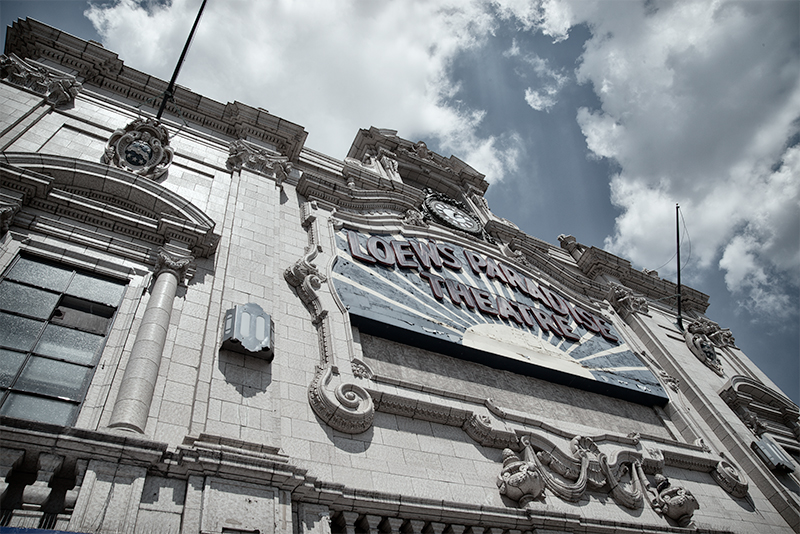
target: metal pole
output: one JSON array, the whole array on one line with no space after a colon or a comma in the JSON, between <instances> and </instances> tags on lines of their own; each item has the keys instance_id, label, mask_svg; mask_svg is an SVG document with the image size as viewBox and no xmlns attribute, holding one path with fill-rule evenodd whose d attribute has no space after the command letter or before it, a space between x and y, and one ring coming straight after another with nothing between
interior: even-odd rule
<instances>
[{"instance_id":1,"label":"metal pole","mask_svg":"<svg viewBox=\"0 0 800 534\"><path fill-rule=\"evenodd\" d=\"M684 330L682 319L682 311L681 307L682 303L681 288L681 270L680 247L680 235L679 212L679 204L676 203L676 217L677 251L677 324L680 331Z\"/></svg>"},{"instance_id":2,"label":"metal pole","mask_svg":"<svg viewBox=\"0 0 800 534\"><path fill-rule=\"evenodd\" d=\"M167 100L172 98L175 83L182 64L184 60L205 6L207 0L203 0L189 35L177 64L163 98L156 117L159 121L166 107Z\"/></svg>"}]
</instances>

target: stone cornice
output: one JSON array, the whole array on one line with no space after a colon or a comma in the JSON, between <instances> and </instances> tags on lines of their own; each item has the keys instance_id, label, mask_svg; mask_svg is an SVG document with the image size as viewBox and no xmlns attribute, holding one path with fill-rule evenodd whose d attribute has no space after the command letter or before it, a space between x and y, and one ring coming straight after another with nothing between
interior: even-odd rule
<instances>
[{"instance_id":1,"label":"stone cornice","mask_svg":"<svg viewBox=\"0 0 800 534\"><path fill-rule=\"evenodd\" d=\"M167 88L167 82L153 77L124 65L118 55L95 43L85 41L32 19L19 19L7 31L5 47L6 54L13 53L23 58L48 60L76 73L85 86L94 86L139 103L153 106L152 102L158 100ZM275 116L263 109L253 107L237 102L222 104L179 86L175 89L174 100L167 105L167 112L235 139L255 138L272 146L291 161L296 161L308 135L303 127Z\"/></svg>"},{"instance_id":2,"label":"stone cornice","mask_svg":"<svg viewBox=\"0 0 800 534\"><path fill-rule=\"evenodd\" d=\"M595 247L589 247L576 262L578 266L588 278L593 280L603 274L615 277L627 287L653 300L666 299L677 294L677 284L634 269L629 261ZM704 313L709 304L707 295L684 285L682 285L682 302L685 310Z\"/></svg>"},{"instance_id":3,"label":"stone cornice","mask_svg":"<svg viewBox=\"0 0 800 534\"><path fill-rule=\"evenodd\" d=\"M468 191L476 190L484 193L489 186L483 175L455 156L447 158L428 150L423 142L413 143L397 136L395 131L372 127L368 130L360 129L353 142L347 156L360 161L369 153L380 154L382 150L395 155L397 159L398 171L403 180L414 182L419 188L428 187L457 199Z\"/></svg>"}]
</instances>

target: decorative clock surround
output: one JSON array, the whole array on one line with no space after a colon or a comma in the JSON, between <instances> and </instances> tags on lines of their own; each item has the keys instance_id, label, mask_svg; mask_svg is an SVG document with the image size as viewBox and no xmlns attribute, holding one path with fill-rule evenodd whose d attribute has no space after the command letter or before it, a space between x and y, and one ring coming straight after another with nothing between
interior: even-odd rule
<instances>
[{"instance_id":1,"label":"decorative clock surround","mask_svg":"<svg viewBox=\"0 0 800 534\"><path fill-rule=\"evenodd\" d=\"M423 203L422 208L425 220L430 221L435 221L454 229L478 236L483 235L483 226L477 218L471 214L471 210L464 204L444 194L425 188L426 197Z\"/></svg>"}]
</instances>

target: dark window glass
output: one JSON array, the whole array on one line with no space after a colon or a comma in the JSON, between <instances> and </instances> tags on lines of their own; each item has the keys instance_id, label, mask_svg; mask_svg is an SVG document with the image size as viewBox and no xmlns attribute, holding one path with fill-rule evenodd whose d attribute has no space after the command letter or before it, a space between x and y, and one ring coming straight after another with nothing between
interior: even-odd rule
<instances>
[{"instance_id":1,"label":"dark window glass","mask_svg":"<svg viewBox=\"0 0 800 534\"><path fill-rule=\"evenodd\" d=\"M73 270L59 266L33 259L25 258L19 258L5 278L60 292L64 291L73 275Z\"/></svg>"},{"instance_id":2,"label":"dark window glass","mask_svg":"<svg viewBox=\"0 0 800 534\"><path fill-rule=\"evenodd\" d=\"M0 414L7 416L61 425L72 424L78 412L118 306L127 284L104 277L31 257L20 257L0 280Z\"/></svg>"},{"instance_id":3,"label":"dark window glass","mask_svg":"<svg viewBox=\"0 0 800 534\"><path fill-rule=\"evenodd\" d=\"M40 319L47 319L49 318L59 299L59 294L23 285L6 280L0 282L0 309L34 317Z\"/></svg>"},{"instance_id":4,"label":"dark window glass","mask_svg":"<svg viewBox=\"0 0 800 534\"><path fill-rule=\"evenodd\" d=\"M21 350L30 350L35 342L45 323L43 322L0 312L0 346Z\"/></svg>"},{"instance_id":5,"label":"dark window glass","mask_svg":"<svg viewBox=\"0 0 800 534\"><path fill-rule=\"evenodd\" d=\"M61 425L67 425L77 414L78 404L55 399L11 392L5 400L0 410L0 415L11 417Z\"/></svg>"},{"instance_id":6,"label":"dark window glass","mask_svg":"<svg viewBox=\"0 0 800 534\"><path fill-rule=\"evenodd\" d=\"M26 354L7 350L0 349L0 387L7 387L12 383L26 358Z\"/></svg>"}]
</instances>

